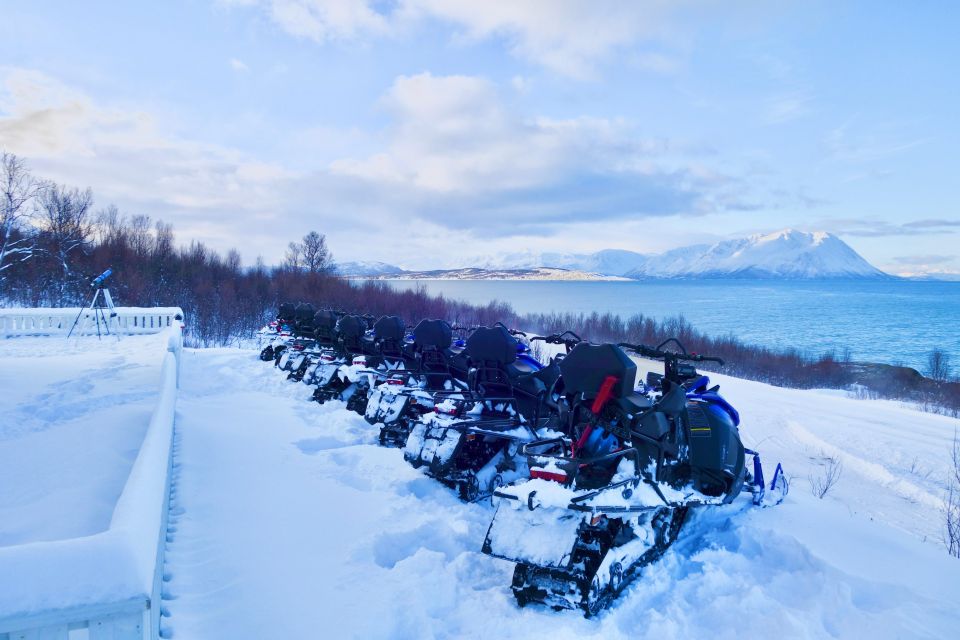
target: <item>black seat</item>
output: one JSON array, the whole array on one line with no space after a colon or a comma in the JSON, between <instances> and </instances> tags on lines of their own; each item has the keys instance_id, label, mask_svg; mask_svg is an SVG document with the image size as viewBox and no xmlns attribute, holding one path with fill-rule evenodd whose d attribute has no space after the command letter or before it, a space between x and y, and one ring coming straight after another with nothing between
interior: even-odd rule
<instances>
[{"instance_id":1,"label":"black seat","mask_svg":"<svg viewBox=\"0 0 960 640\"><path fill-rule=\"evenodd\" d=\"M336 316L331 310L321 309L315 313L313 322L314 328L314 334L317 340L323 344L332 344L335 338L335 329L337 320Z\"/></svg>"},{"instance_id":2,"label":"black seat","mask_svg":"<svg viewBox=\"0 0 960 640\"><path fill-rule=\"evenodd\" d=\"M618 347L611 344L597 345L581 342L561 361L559 365L566 393L582 394L585 399L595 398L607 377L612 376L617 380L612 389L612 397L616 399L626 398L633 393L637 374L636 364Z\"/></svg>"}]
</instances>

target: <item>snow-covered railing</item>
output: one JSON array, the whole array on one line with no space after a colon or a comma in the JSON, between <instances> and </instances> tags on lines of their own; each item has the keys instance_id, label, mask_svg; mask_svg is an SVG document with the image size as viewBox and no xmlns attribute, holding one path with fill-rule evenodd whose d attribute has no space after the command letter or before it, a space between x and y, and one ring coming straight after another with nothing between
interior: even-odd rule
<instances>
[{"instance_id":1,"label":"snow-covered railing","mask_svg":"<svg viewBox=\"0 0 960 640\"><path fill-rule=\"evenodd\" d=\"M0 309L0 337L48 335L67 335L79 316L78 331L85 334L96 333L96 321L90 308L44 308ZM109 316L109 311L105 310L104 315L109 321L109 329L123 334L138 334L157 333L180 322L176 317L183 318L183 311L178 307L116 307L117 316L111 320Z\"/></svg>"},{"instance_id":2,"label":"snow-covered railing","mask_svg":"<svg viewBox=\"0 0 960 640\"><path fill-rule=\"evenodd\" d=\"M90 639L109 638L116 640L156 640L159 635L164 553L167 531L175 412L182 341L181 324L177 322L170 325L168 343L161 371L160 394L142 445L114 510L110 525L106 531L81 538L39 542L0 548L0 640L40 639L49 640L67 640L72 630L85 629Z\"/></svg>"}]
</instances>

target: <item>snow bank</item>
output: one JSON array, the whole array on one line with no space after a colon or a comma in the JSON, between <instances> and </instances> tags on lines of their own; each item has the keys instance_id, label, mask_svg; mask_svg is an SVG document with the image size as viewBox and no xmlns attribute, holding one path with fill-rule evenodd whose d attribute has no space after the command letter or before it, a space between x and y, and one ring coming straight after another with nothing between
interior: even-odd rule
<instances>
[{"instance_id":1,"label":"snow bank","mask_svg":"<svg viewBox=\"0 0 960 640\"><path fill-rule=\"evenodd\" d=\"M151 602L158 603L167 513L168 485L170 475L174 418L177 397L178 363L182 347L180 325L176 323L169 328L162 368L159 397L144 439L106 531L80 538L39 542L0 548L0 587L0 632L17 629L18 619L43 614L48 618L57 610L127 601L140 601L142 611L150 610L150 628L159 628L159 606L150 606ZM62 622L83 622L83 618L71 619ZM82 612L70 612L74 616L83 616Z\"/></svg>"}]
</instances>

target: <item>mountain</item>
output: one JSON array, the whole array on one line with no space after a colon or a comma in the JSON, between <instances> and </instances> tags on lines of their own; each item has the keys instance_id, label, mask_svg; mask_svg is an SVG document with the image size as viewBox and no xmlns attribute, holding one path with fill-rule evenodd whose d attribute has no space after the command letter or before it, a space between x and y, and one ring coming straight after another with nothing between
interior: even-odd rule
<instances>
[{"instance_id":1,"label":"mountain","mask_svg":"<svg viewBox=\"0 0 960 640\"><path fill-rule=\"evenodd\" d=\"M476 266L487 269L505 270L550 267L638 279L651 278L771 278L794 279L835 278L882 278L891 277L871 265L838 237L826 232L808 232L786 229L775 233L753 235L747 238L683 247L660 254L643 254L626 250L605 250L589 254L523 252L493 257L481 258Z\"/></svg>"},{"instance_id":2,"label":"mountain","mask_svg":"<svg viewBox=\"0 0 960 640\"><path fill-rule=\"evenodd\" d=\"M598 280L628 280L623 277L605 275L577 270L548 267L541 267L506 269L467 267L468 268L422 271L405 271L399 274L391 274L371 277L378 279L417 280L549 280L553 281L566 280L591 281Z\"/></svg>"},{"instance_id":3,"label":"mountain","mask_svg":"<svg viewBox=\"0 0 960 640\"><path fill-rule=\"evenodd\" d=\"M884 278L889 276L871 265L838 237L826 232L807 232L788 229L768 234L758 234L742 239L721 242L711 245L701 245L677 249L649 257L646 263L626 273L630 278L773 278L796 279L831 278Z\"/></svg>"},{"instance_id":4,"label":"mountain","mask_svg":"<svg viewBox=\"0 0 960 640\"><path fill-rule=\"evenodd\" d=\"M385 263L376 261L359 261L351 262L337 263L336 267L339 275L350 277L362 277L379 276L396 275L404 273L404 270L399 267Z\"/></svg>"}]
</instances>

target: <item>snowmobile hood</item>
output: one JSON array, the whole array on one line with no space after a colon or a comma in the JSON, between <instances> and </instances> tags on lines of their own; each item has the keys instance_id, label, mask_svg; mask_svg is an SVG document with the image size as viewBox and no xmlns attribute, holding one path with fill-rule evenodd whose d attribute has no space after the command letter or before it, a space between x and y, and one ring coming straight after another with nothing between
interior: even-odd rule
<instances>
[{"instance_id":1,"label":"snowmobile hood","mask_svg":"<svg viewBox=\"0 0 960 640\"><path fill-rule=\"evenodd\" d=\"M687 398L691 399L702 400L708 403L712 406L717 407L724 411L730 418L735 426L739 426L740 422L739 412L727 401L722 396L715 392L705 392L703 393L687 393Z\"/></svg>"}]
</instances>

